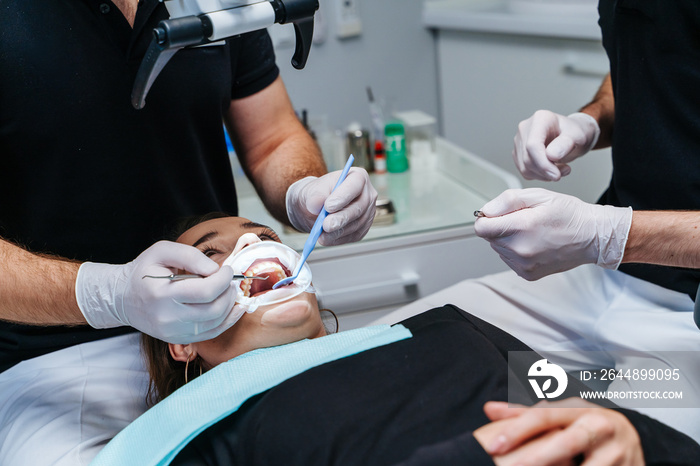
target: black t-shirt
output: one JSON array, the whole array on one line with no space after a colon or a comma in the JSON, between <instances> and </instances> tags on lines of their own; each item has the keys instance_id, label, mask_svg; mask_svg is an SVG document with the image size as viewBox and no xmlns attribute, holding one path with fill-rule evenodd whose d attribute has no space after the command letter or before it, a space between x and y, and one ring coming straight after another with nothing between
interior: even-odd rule
<instances>
[{"instance_id":1,"label":"black t-shirt","mask_svg":"<svg viewBox=\"0 0 700 466\"><path fill-rule=\"evenodd\" d=\"M413 337L310 369L245 402L239 410L206 430L192 441L171 464L180 466L249 465L459 465L493 465L490 458L472 436L473 430L489 422L483 411L484 402L508 400L508 351L531 351L527 346L507 333L448 304L402 322L412 332ZM642 440L647 464L700 464L700 446L688 437L641 414L621 410L636 427ZM542 357L533 352L510 366L518 379L510 379L510 383L520 383L521 398L509 400L530 405L537 400L528 397L528 367ZM583 388L577 380L571 378L562 397L577 396Z\"/></svg>"},{"instance_id":2,"label":"black t-shirt","mask_svg":"<svg viewBox=\"0 0 700 466\"><path fill-rule=\"evenodd\" d=\"M632 207L636 210L700 210L700 2L693 0L600 0L599 7L603 44L610 59L612 84L615 97L615 116L613 138L613 176L610 186L600 199L600 203ZM694 270L638 264L623 264L619 270L668 288L695 296L700 280L700 273Z\"/></svg>"},{"instance_id":3,"label":"black t-shirt","mask_svg":"<svg viewBox=\"0 0 700 466\"><path fill-rule=\"evenodd\" d=\"M179 218L216 211L237 214L236 193L224 136L223 117L233 99L247 97L270 85L278 75L271 43L265 30L228 39L225 45L181 50L170 61L154 83L143 110L132 109L130 96L138 68L151 39L153 26L169 16L163 3L156 0L141 0L133 31L117 7L108 0L0 0L0 236L38 252L46 252L72 259L125 264L164 235ZM0 372L20 360L78 343L129 331L124 328L99 332L90 328L36 327L0 323Z\"/></svg>"}]
</instances>

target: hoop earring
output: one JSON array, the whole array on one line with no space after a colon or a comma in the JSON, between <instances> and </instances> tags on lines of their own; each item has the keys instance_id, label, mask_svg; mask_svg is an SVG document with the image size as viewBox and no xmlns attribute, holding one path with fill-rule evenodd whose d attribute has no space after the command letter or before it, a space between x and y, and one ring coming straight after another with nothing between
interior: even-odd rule
<instances>
[{"instance_id":1,"label":"hoop earring","mask_svg":"<svg viewBox=\"0 0 700 466\"><path fill-rule=\"evenodd\" d=\"M185 370L185 384L189 383L188 382L188 367L190 360L191 356L191 352L188 356L186 363Z\"/></svg>"},{"instance_id":2,"label":"hoop earring","mask_svg":"<svg viewBox=\"0 0 700 466\"><path fill-rule=\"evenodd\" d=\"M326 328L327 333L338 333L339 331L339 321L337 316L332 310L325 308L318 311L321 313L326 312L330 313L333 317L335 321L335 327L332 332L330 329ZM325 328L325 323L324 326Z\"/></svg>"},{"instance_id":3,"label":"hoop earring","mask_svg":"<svg viewBox=\"0 0 700 466\"><path fill-rule=\"evenodd\" d=\"M189 354L186 362L185 373L185 384L189 383L188 382L188 367L192 354ZM199 376L201 376L203 372L202 364L200 362L199 364Z\"/></svg>"}]
</instances>

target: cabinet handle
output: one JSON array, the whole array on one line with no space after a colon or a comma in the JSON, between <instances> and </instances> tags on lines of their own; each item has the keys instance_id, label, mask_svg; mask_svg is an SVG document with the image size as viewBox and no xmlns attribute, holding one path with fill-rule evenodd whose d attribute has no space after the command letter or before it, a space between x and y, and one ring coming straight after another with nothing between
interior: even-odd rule
<instances>
[{"instance_id":1,"label":"cabinet handle","mask_svg":"<svg viewBox=\"0 0 700 466\"><path fill-rule=\"evenodd\" d=\"M568 75L588 77L603 78L609 73L609 61L600 57L592 57L575 54L572 54L567 57L562 69L563 73Z\"/></svg>"},{"instance_id":2,"label":"cabinet handle","mask_svg":"<svg viewBox=\"0 0 700 466\"><path fill-rule=\"evenodd\" d=\"M420 280L420 275L413 271L407 271L394 278L341 288L325 292L317 289L320 306L329 308L336 312L348 312L403 303L414 300L418 298L418 284Z\"/></svg>"}]
</instances>

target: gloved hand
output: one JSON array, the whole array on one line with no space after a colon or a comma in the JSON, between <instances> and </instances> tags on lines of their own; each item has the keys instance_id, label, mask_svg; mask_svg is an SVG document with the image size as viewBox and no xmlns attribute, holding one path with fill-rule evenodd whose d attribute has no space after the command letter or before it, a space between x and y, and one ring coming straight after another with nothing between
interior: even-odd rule
<instances>
[{"instance_id":1,"label":"gloved hand","mask_svg":"<svg viewBox=\"0 0 700 466\"><path fill-rule=\"evenodd\" d=\"M600 135L600 129L596 120L590 115L583 113L575 113L568 116L564 116L548 111L540 110L530 118L521 122L514 140L513 158L518 169L524 178L529 180L534 179L546 181L557 181L571 172L571 167L567 164L590 151L596 144Z\"/></svg>"},{"instance_id":2,"label":"gloved hand","mask_svg":"<svg viewBox=\"0 0 700 466\"><path fill-rule=\"evenodd\" d=\"M221 267L192 246L163 241L155 244L141 254L132 262L122 265L99 264L87 262L81 265L76 282L76 296L79 307L89 324L95 328L108 328L127 325L166 342L184 344L214 338L237 322L244 312L239 309L233 310L239 288L232 282L233 272L229 266ZM200 279L195 278L173 282L165 279L143 278L145 274L157 276L172 274L177 268L207 277Z\"/></svg>"},{"instance_id":3,"label":"gloved hand","mask_svg":"<svg viewBox=\"0 0 700 466\"><path fill-rule=\"evenodd\" d=\"M329 214L323 222L323 232L319 239L321 245L328 246L357 241L363 238L370 229L376 210L377 192L370 182L369 176L364 169L352 167L342 184L331 194L340 174L340 170L318 177L307 177L297 181L289 187L286 196L286 209L291 223L299 231L309 232L324 204Z\"/></svg>"},{"instance_id":4,"label":"gloved hand","mask_svg":"<svg viewBox=\"0 0 700 466\"><path fill-rule=\"evenodd\" d=\"M589 204L574 197L537 188L519 190L508 190L484 206L481 210L485 216L477 219L475 225L476 234L490 242L491 246L516 273L527 280L536 280L545 276L571 269L583 264L592 263L608 269L617 269L622 259L632 219L632 208L626 208Z\"/></svg>"}]
</instances>

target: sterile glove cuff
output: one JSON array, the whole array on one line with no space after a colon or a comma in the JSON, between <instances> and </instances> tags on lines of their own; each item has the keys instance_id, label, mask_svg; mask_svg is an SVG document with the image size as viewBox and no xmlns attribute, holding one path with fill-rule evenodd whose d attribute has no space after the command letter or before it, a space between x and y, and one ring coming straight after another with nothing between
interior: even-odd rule
<instances>
[{"instance_id":1,"label":"sterile glove cuff","mask_svg":"<svg viewBox=\"0 0 700 466\"><path fill-rule=\"evenodd\" d=\"M304 187L318 178L314 176L308 176L293 183L286 192L285 203L287 214L291 224L295 229L301 232L309 232L315 220L315 215L311 220L310 224L305 218L304 213L306 207L300 200Z\"/></svg>"},{"instance_id":2,"label":"sterile glove cuff","mask_svg":"<svg viewBox=\"0 0 700 466\"><path fill-rule=\"evenodd\" d=\"M75 290L77 303L79 308L89 325L98 329L118 327L129 324L119 319L116 303L117 297L115 291L116 278L120 273L120 265L115 265L84 262L79 269L76 281Z\"/></svg>"},{"instance_id":3,"label":"sterile glove cuff","mask_svg":"<svg viewBox=\"0 0 700 466\"><path fill-rule=\"evenodd\" d=\"M619 267L623 257L631 226L633 211L631 207L624 208L606 205L601 207L600 214L596 216L596 224L599 252L596 264L604 268L615 270Z\"/></svg>"},{"instance_id":4,"label":"sterile glove cuff","mask_svg":"<svg viewBox=\"0 0 700 466\"><path fill-rule=\"evenodd\" d=\"M601 132L600 127L596 119L584 112L575 112L567 116L569 118L580 124L584 128L590 128L587 132L590 142L583 152L586 153L593 149L597 143Z\"/></svg>"}]
</instances>

